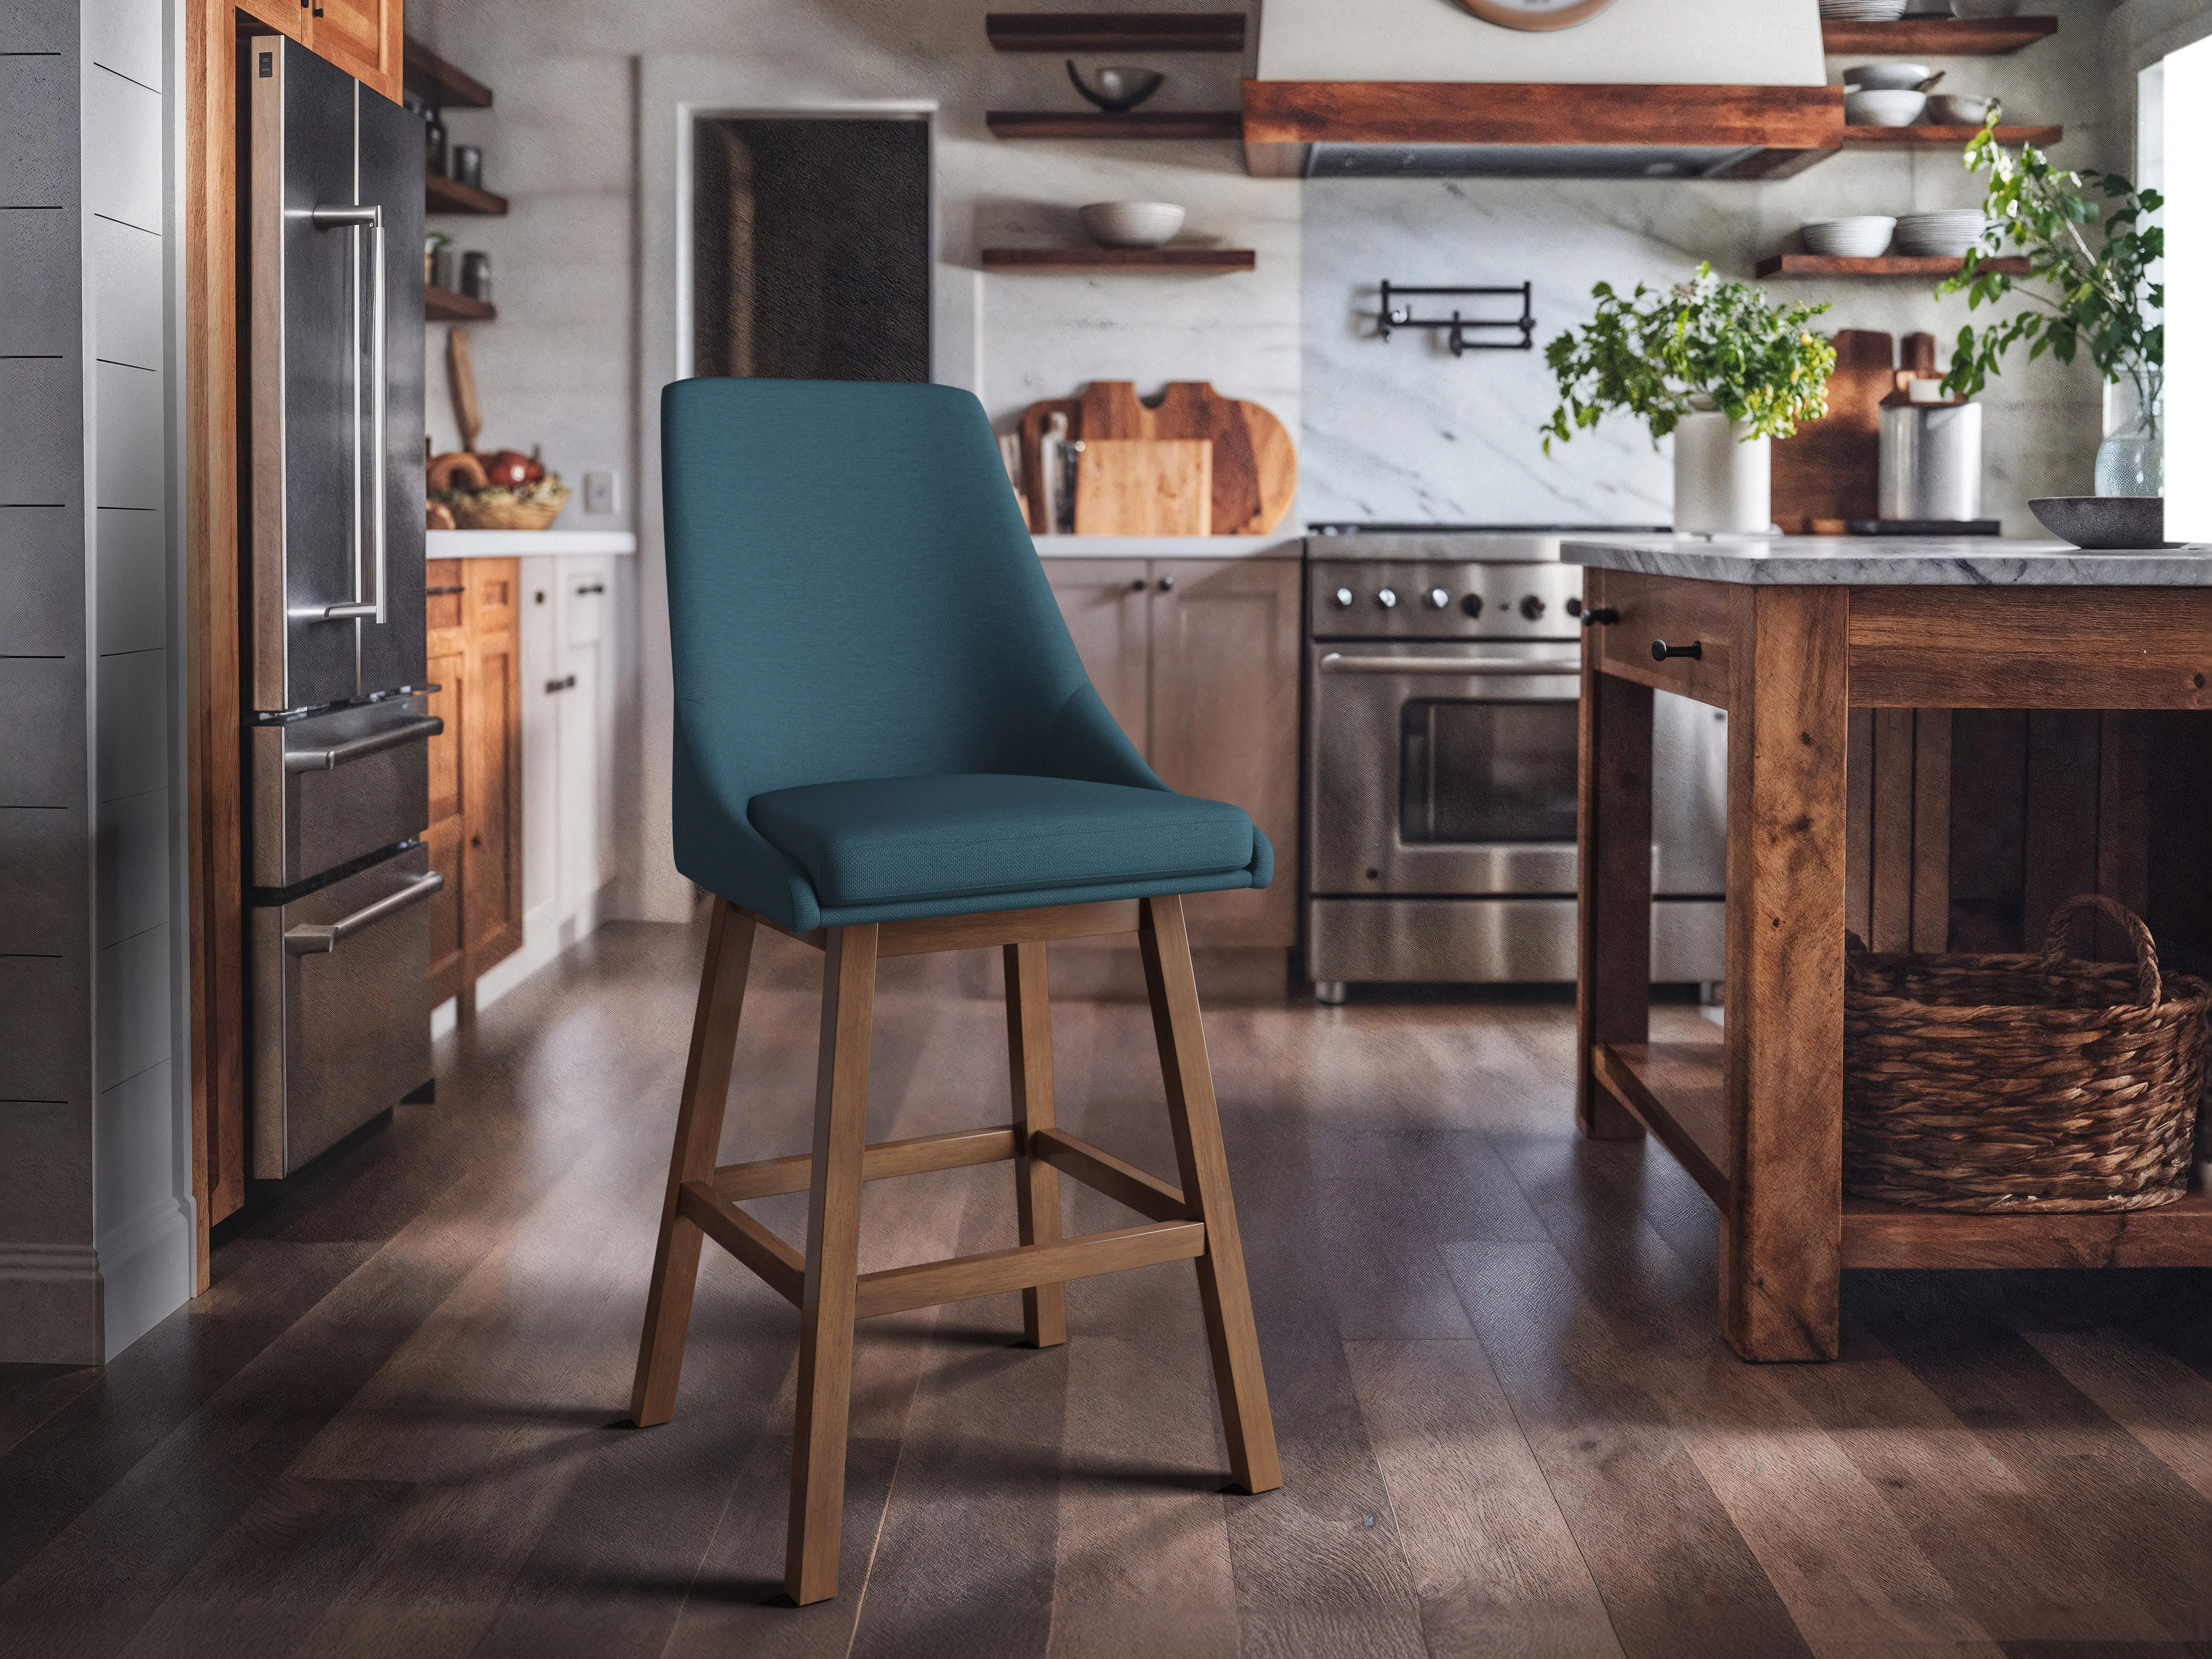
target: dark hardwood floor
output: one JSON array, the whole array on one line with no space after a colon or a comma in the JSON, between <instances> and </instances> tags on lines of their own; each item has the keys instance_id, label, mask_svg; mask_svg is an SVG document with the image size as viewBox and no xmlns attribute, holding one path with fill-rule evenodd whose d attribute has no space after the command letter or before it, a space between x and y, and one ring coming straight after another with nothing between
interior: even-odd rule
<instances>
[{"instance_id":1,"label":"dark hardwood floor","mask_svg":"<svg viewBox=\"0 0 2212 1659\"><path fill-rule=\"evenodd\" d=\"M1287 1484L1266 1498L1229 1496L1192 1271L1182 1262L1071 1286L1066 1346L1025 1351L1013 1295L870 1322L859 1339L840 1598L799 1611L780 1601L797 1315L751 1276L709 1248L675 1422L644 1433L623 1426L703 932L611 926L440 1047L437 1103L405 1107L289 1184L218 1249L213 1289L103 1370L0 1370L0 1655L196 1656L1253 1656L2212 1655L2212 1273L1849 1275L1844 1361L1830 1366L1744 1366L1715 1332L1715 1221L1705 1197L1655 1146L1579 1144L1571 1132L1571 1008L1556 998L1471 997L1311 1006L1245 963L1202 963L1208 1021ZM886 962L878 1002L872 1139L1005 1121L1007 1099L995 960L977 954ZM1174 1168L1133 958L1055 953L1060 1115L1074 1131L1158 1172ZM740 1049L726 1160L803 1150L814 1065L818 956L763 934ZM867 1193L864 1269L1013 1243L1012 1176L1003 1164L876 1184ZM1107 1201L1073 1188L1071 1221L1086 1230L1127 1224ZM755 1206L788 1237L804 1224L795 1195ZM1662 1009L1661 1034L1711 1030L1680 1006Z\"/></svg>"}]
</instances>

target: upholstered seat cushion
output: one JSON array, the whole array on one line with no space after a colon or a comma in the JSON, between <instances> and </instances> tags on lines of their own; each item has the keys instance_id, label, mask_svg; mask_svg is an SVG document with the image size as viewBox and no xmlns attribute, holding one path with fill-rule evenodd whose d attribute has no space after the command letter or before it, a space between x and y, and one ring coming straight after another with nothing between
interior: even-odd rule
<instances>
[{"instance_id":1,"label":"upholstered seat cushion","mask_svg":"<svg viewBox=\"0 0 2212 1659\"><path fill-rule=\"evenodd\" d=\"M1180 890L1174 884L1244 872L1255 863L1255 829L1247 813L1234 805L1156 789L1048 776L967 774L860 780L792 787L755 796L747 811L753 828L805 870L825 910L1094 886L1125 889L1132 883L1162 883L1161 891Z\"/></svg>"}]
</instances>

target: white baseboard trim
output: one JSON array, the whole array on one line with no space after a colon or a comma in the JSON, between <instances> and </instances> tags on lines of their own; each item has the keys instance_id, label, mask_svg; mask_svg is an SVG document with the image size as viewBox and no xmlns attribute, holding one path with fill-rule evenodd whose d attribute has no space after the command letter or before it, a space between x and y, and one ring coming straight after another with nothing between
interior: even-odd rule
<instances>
[{"instance_id":1,"label":"white baseboard trim","mask_svg":"<svg viewBox=\"0 0 2212 1659\"><path fill-rule=\"evenodd\" d=\"M106 1235L98 1248L99 1272L104 1285L103 1338L106 1358L111 1359L194 1295L193 1254L196 1231L190 1201L171 1200L149 1210Z\"/></svg>"},{"instance_id":2,"label":"white baseboard trim","mask_svg":"<svg viewBox=\"0 0 2212 1659\"><path fill-rule=\"evenodd\" d=\"M591 936L605 914L605 902L614 884L611 882L583 899L568 916L556 916L554 902L549 900L525 915L524 945L478 977L476 986L476 1007L480 1014L569 948Z\"/></svg>"},{"instance_id":3,"label":"white baseboard trim","mask_svg":"<svg viewBox=\"0 0 2212 1659\"><path fill-rule=\"evenodd\" d=\"M0 1364L99 1364L106 1358L102 1339L102 1284L97 1250L93 1246L0 1245Z\"/></svg>"}]
</instances>

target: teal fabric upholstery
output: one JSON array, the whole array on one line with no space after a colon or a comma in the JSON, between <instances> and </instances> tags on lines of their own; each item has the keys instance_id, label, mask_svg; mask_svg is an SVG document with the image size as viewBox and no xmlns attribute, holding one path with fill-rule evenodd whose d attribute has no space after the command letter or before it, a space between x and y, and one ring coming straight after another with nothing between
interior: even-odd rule
<instances>
[{"instance_id":1,"label":"teal fabric upholstery","mask_svg":"<svg viewBox=\"0 0 2212 1659\"><path fill-rule=\"evenodd\" d=\"M795 929L1268 884L1273 849L1241 808L1177 795L1156 776L1112 720L1085 675L1014 502L981 405L958 389L919 385L695 379L664 389L661 433L667 574L675 689L674 842L678 870L708 890Z\"/></svg>"}]
</instances>

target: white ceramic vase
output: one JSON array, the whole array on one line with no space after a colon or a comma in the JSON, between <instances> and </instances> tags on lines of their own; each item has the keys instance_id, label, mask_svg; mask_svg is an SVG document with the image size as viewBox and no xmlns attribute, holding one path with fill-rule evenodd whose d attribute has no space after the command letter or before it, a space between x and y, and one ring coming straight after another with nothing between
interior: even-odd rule
<instances>
[{"instance_id":1,"label":"white ceramic vase","mask_svg":"<svg viewBox=\"0 0 2212 1659\"><path fill-rule=\"evenodd\" d=\"M1684 416L1674 432L1674 524L1676 533L1759 534L1771 527L1771 441L1765 437L1742 441L1741 428L1717 410L1692 412Z\"/></svg>"}]
</instances>

